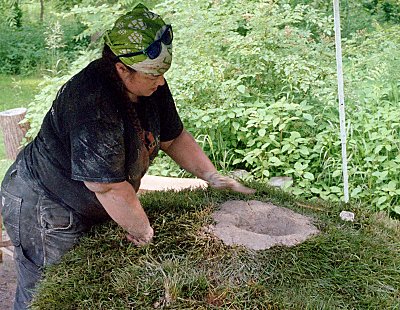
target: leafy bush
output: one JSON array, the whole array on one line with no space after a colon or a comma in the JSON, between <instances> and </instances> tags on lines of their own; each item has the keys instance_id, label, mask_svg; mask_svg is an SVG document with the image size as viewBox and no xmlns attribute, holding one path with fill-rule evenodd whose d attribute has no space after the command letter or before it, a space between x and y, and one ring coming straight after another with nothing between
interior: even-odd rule
<instances>
[{"instance_id":1,"label":"leafy bush","mask_svg":"<svg viewBox=\"0 0 400 310\"><path fill-rule=\"evenodd\" d=\"M341 146L339 135L339 117L337 112L335 58L333 42L333 22L331 18L318 10L306 5L291 6L285 1L271 3L238 1L232 2L198 2L189 4L182 1L168 1L162 7L166 13L171 6L176 9L170 17L176 24L174 64L169 81L187 128L201 141L208 136L204 148L220 169L247 168L257 179L280 175L286 175L294 178L295 186L291 191L295 194L308 197L315 196L334 201L342 199ZM398 27L387 29L378 27L370 36L364 31L356 32L354 40L344 41L345 59L346 100L348 96L348 134L350 189L351 197L372 203L373 209L387 209L399 213L398 156L398 125L398 101L399 75L397 71L399 55ZM365 103L362 109L353 101L360 90L368 86L375 90L368 95L368 91L362 93ZM365 145L365 125L376 136L374 140ZM366 175L373 173L372 169L385 172L379 179L377 171L365 185ZM382 155L386 148L390 148L384 160ZM384 73L374 78L374 70ZM366 99L374 93L375 102ZM365 161L371 161L370 168L366 168ZM388 141L382 145L378 144L383 139Z\"/></svg>"},{"instance_id":2,"label":"leafy bush","mask_svg":"<svg viewBox=\"0 0 400 310\"><path fill-rule=\"evenodd\" d=\"M179 8L173 17L177 22L176 48L171 85L186 125L197 137L209 136L214 145L204 145L205 150L211 155L211 147L221 154L215 163L225 163L228 157L231 168L245 168L259 179L276 175L292 175L297 179L298 193L311 186L312 181L320 177L320 167L324 161L322 149L328 147L334 159L335 167L340 163L340 152L331 148L337 139L336 127L329 125L337 123L334 76L335 70L331 18L308 6L298 5L293 8L286 3L242 2L215 4L211 6L204 4L195 6L176 1L174 7ZM328 130L331 138L326 142L316 143L319 132ZM196 37L192 35L191 23L196 25Z\"/></svg>"},{"instance_id":3,"label":"leafy bush","mask_svg":"<svg viewBox=\"0 0 400 310\"><path fill-rule=\"evenodd\" d=\"M363 6L369 10L371 14L377 16L377 18L382 20L396 23L400 23L400 0L372 0L374 1L368 0L370 1L364 1Z\"/></svg>"},{"instance_id":4,"label":"leafy bush","mask_svg":"<svg viewBox=\"0 0 400 310\"><path fill-rule=\"evenodd\" d=\"M281 175L294 177L294 187L289 189L293 194L336 201L343 199L341 167L341 144L339 136L339 120L336 96L336 73L332 17L325 12L304 4L290 5L289 1L197 1L167 0L154 9L173 24L175 34L173 66L167 77L186 127L192 132L219 170L228 171L239 168L249 170L254 178L261 179ZM399 26L383 27L376 24L373 32L359 30L343 41L346 102L347 106L348 154L351 198L370 204L373 209L388 210L400 214L399 203L400 191L399 168L399 99L400 75L398 71L400 55ZM72 69L66 75L46 79L42 91L31 105L27 116L33 123L27 137L32 138L37 131L44 113L49 108L59 86L98 54L98 50L90 50L72 65ZM100 6L74 7L69 15L80 15L80 22L88 28L78 37L84 38L109 28L118 15L124 13L123 5L127 0L113 6L105 4ZM151 170L162 174L182 175L178 168L169 168L166 159L161 159Z\"/></svg>"},{"instance_id":5,"label":"leafy bush","mask_svg":"<svg viewBox=\"0 0 400 310\"><path fill-rule=\"evenodd\" d=\"M0 30L2 34L0 38L0 73L5 74L21 74L25 75L34 73L44 68L51 69L55 61L62 60L65 62L73 60L77 56L78 52L88 45L89 41L84 39L76 43L73 36L82 31L83 26L78 23L74 23L70 25L66 23L58 24L60 27L58 31L60 45L51 47L47 45L50 43L49 37L54 29L55 22L47 25L43 24L34 24L24 25L19 28L11 28L5 25L0 25ZM56 59L54 59L54 48L58 50Z\"/></svg>"},{"instance_id":6,"label":"leafy bush","mask_svg":"<svg viewBox=\"0 0 400 310\"><path fill-rule=\"evenodd\" d=\"M0 30L2 34L0 37L0 73L11 74L28 74L36 71L38 67L42 66L45 62L47 52L45 48L45 39L44 34L45 28L40 25L25 25L19 28L15 29L4 25L0 25Z\"/></svg>"},{"instance_id":7,"label":"leafy bush","mask_svg":"<svg viewBox=\"0 0 400 310\"><path fill-rule=\"evenodd\" d=\"M3 25L8 26L12 28L20 28L22 24L22 11L19 5L19 1L11 0L0 0L0 9L2 13L2 19L0 20L0 24Z\"/></svg>"},{"instance_id":8,"label":"leafy bush","mask_svg":"<svg viewBox=\"0 0 400 310\"><path fill-rule=\"evenodd\" d=\"M371 202L375 209L389 209L400 215L400 151L400 98L399 94L400 88L400 74L398 70L400 63L400 39L398 35L400 29L399 25L388 28L378 27L374 33L360 33L347 43L346 56L348 60L346 65L348 80L346 87L348 89L349 141L348 145L351 168L351 174L355 181L352 197Z\"/></svg>"}]
</instances>

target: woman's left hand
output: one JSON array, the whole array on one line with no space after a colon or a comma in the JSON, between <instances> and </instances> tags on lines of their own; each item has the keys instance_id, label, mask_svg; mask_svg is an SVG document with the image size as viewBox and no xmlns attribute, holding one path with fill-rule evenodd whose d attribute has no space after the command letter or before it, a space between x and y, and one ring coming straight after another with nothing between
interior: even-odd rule
<instances>
[{"instance_id":1,"label":"woman's left hand","mask_svg":"<svg viewBox=\"0 0 400 310\"><path fill-rule=\"evenodd\" d=\"M230 189L230 190L244 194L253 194L257 191L255 190L247 187L243 185L237 181L232 178L225 176L222 175L217 172L206 172L203 179L209 183L209 184L212 188L221 189Z\"/></svg>"}]
</instances>

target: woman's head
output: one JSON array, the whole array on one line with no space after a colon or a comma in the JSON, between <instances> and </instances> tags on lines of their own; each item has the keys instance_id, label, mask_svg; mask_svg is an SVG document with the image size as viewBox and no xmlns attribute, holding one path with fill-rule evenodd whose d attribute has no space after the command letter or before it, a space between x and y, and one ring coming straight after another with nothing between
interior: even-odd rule
<instances>
[{"instance_id":1,"label":"woman's head","mask_svg":"<svg viewBox=\"0 0 400 310\"><path fill-rule=\"evenodd\" d=\"M164 85L165 81L163 75L157 75L147 74L137 71L126 65L118 59L107 45L104 45L102 56L103 62L106 67L110 69L110 76L114 77L114 80L121 84L122 88L125 93L131 100L135 101L136 97L145 96L149 96L160 86Z\"/></svg>"},{"instance_id":2,"label":"woman's head","mask_svg":"<svg viewBox=\"0 0 400 310\"><path fill-rule=\"evenodd\" d=\"M134 9L118 19L115 23L114 27L105 34L105 43L110 49L116 58L128 67L142 73L154 75L163 75L170 67L172 59L172 30L170 25L166 25L159 15L152 13L143 4L139 4L133 8Z\"/></svg>"}]
</instances>

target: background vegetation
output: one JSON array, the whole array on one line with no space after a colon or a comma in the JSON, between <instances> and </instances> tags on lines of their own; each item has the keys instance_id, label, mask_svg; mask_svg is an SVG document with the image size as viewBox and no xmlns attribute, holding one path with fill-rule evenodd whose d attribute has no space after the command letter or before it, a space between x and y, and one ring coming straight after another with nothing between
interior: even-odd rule
<instances>
[{"instance_id":1,"label":"background vegetation","mask_svg":"<svg viewBox=\"0 0 400 310\"><path fill-rule=\"evenodd\" d=\"M343 197L342 191L341 158L336 90L334 40L331 2L324 1L294 0L264 1L199 1L164 0L166 1L143 1L173 24L175 33L173 66L167 77L186 127L191 131L220 170L227 173L235 169L246 169L250 174L249 179L265 180L274 176L291 176L295 183L286 190L304 198L320 198L330 201L340 201ZM348 144L350 192L351 199L375 210L385 210L394 215L400 215L400 147L399 132L400 42L400 4L398 0L348 0L341 3ZM41 76L40 90L30 103L27 119L32 125L26 140L32 139L38 130L43 116L50 106L57 90L72 75L83 68L89 61L98 57L102 42L99 38L104 30L111 27L114 20L128 9L136 1L46 1L41 9L38 1L23 2L3 0L1 4L6 18L2 19L2 30L0 54L0 73ZM152 173L164 175L183 175L183 171L162 156L151 169Z\"/></svg>"}]
</instances>

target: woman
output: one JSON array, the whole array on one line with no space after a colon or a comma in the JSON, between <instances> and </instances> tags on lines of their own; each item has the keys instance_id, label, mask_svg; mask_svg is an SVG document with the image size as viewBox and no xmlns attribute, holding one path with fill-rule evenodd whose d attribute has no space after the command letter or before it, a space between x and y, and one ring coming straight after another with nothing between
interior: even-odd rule
<instances>
[{"instance_id":1,"label":"woman","mask_svg":"<svg viewBox=\"0 0 400 310\"><path fill-rule=\"evenodd\" d=\"M227 188L244 193L250 193L254 191L227 177L221 176L193 138L184 128L176 110L172 96L163 75L170 68L172 57L172 28L158 16L139 3L132 11L117 20L114 27L105 36L105 44L102 57L92 62L61 87L51 108L45 117L40 131L35 139L24 148L8 171L2 183L2 214L7 231L14 246L18 280L14 309L26 309L31 301L34 288L41 276L43 267L57 262L78 240L92 226L112 219L127 231L127 239L139 247L152 241L154 232L136 194L143 176L160 148L182 167L196 176L209 182L210 186L217 188Z\"/></svg>"}]
</instances>

